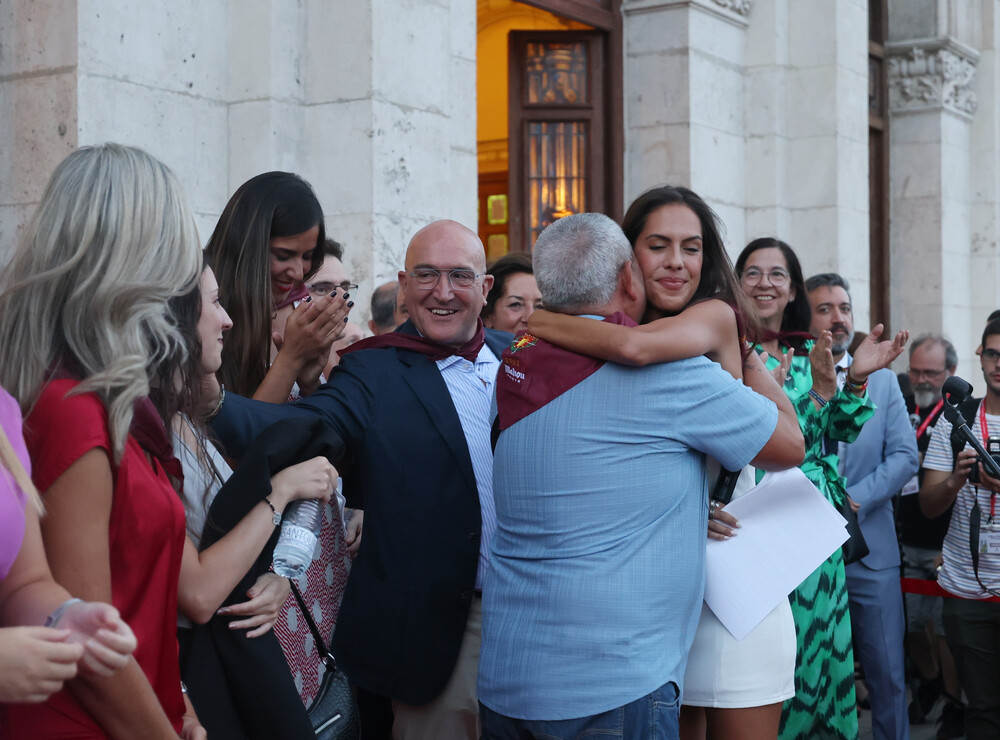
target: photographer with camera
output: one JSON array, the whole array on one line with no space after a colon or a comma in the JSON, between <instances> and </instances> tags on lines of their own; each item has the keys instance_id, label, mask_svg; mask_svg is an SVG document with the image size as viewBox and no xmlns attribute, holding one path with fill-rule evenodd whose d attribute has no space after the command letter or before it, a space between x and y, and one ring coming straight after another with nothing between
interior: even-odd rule
<instances>
[{"instance_id":1,"label":"photographer with camera","mask_svg":"<svg viewBox=\"0 0 1000 740\"><path fill-rule=\"evenodd\" d=\"M936 423L923 463L925 474L919 494L920 506L925 516L932 518L944 512L954 503L950 525L943 544L943 563L938 580L942 588L953 597L944 599L943 616L946 639L954 657L960 681L968 699L966 711L966 737L970 740L1000 737L1000 562L1000 518L997 511L997 495L1000 491L1000 483L978 462L976 452L968 445L953 458L951 438L953 425L944 417ZM983 334L980 361L987 388L986 395L976 411L970 427L972 433L1000 463L1000 319L987 324Z\"/></svg>"}]
</instances>

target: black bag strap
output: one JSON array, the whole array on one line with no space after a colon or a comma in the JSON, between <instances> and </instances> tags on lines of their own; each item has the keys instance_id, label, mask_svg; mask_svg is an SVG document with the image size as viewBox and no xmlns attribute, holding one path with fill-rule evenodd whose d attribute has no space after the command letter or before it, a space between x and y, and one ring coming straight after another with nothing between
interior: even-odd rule
<instances>
[{"instance_id":1,"label":"black bag strap","mask_svg":"<svg viewBox=\"0 0 1000 740\"><path fill-rule=\"evenodd\" d=\"M322 661L329 671L337 670L336 660L328 648L304 601L298 588L293 580L289 579L290 586L295 598L312 634Z\"/></svg>"}]
</instances>

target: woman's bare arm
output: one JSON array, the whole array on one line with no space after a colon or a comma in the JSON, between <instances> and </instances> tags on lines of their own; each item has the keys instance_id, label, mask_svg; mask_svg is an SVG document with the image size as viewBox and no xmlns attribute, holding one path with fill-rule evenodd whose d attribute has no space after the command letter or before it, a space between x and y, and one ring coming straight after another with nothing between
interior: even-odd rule
<instances>
[{"instance_id":1,"label":"woman's bare arm","mask_svg":"<svg viewBox=\"0 0 1000 740\"><path fill-rule=\"evenodd\" d=\"M109 527L113 488L112 472L106 451L96 448L84 454L51 485L45 496L47 513L42 522L42 533L49 564L56 582L81 599L111 603L112 598L109 541ZM112 677L79 676L66 685L111 738L123 740L139 737L176 740L177 736L144 673L134 659Z\"/></svg>"},{"instance_id":2,"label":"woman's bare arm","mask_svg":"<svg viewBox=\"0 0 1000 740\"><path fill-rule=\"evenodd\" d=\"M637 327L628 327L540 310L533 313L529 320L528 330L531 334L576 352L623 364L640 366L653 363L674 361L704 355L718 362L736 378L742 379L740 343L735 314L732 308L722 301L713 299L694 304L676 316L662 318Z\"/></svg>"},{"instance_id":3,"label":"woman's bare arm","mask_svg":"<svg viewBox=\"0 0 1000 740\"><path fill-rule=\"evenodd\" d=\"M261 501L255 506L221 539L200 553L189 538L185 539L179 583L179 606L182 613L197 623L206 623L247 572L274 531L273 512L267 502ZM279 514L294 500L307 498L327 500L336 486L337 472L325 457L317 457L288 468L273 477L271 493L268 497Z\"/></svg>"}]
</instances>

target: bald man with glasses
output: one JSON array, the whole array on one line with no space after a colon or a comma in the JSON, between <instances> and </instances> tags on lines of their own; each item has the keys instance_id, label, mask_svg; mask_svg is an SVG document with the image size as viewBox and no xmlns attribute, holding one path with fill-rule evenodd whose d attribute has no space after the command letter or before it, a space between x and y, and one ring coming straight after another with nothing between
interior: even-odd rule
<instances>
[{"instance_id":1,"label":"bald man with glasses","mask_svg":"<svg viewBox=\"0 0 1000 740\"><path fill-rule=\"evenodd\" d=\"M489 546L496 523L492 490L493 456L490 438L494 409L494 386L500 355L513 337L484 328L478 317L494 280L486 272L484 247L475 232L453 221L437 221L418 231L411 240L398 278L410 319L394 332L363 340L346 349L328 384L299 402L277 406L225 394L211 427L231 454L238 454L256 435L280 417L320 415L344 442L344 455L334 461L343 478L348 506L364 509L364 531L343 598L332 645L338 663L359 690L364 738L475 740L480 736L476 687L481 629L482 582L489 565ZM393 717L376 710L390 703Z\"/></svg>"}]
</instances>

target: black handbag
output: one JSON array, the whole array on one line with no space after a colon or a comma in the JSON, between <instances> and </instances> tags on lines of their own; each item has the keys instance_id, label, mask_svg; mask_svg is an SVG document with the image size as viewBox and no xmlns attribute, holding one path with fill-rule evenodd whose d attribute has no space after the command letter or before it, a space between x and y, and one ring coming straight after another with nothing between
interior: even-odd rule
<instances>
[{"instance_id":1,"label":"black handbag","mask_svg":"<svg viewBox=\"0 0 1000 740\"><path fill-rule=\"evenodd\" d=\"M309 612L295 583L290 580L292 591L312 634L325 668L318 692L307 710L308 715L318 740L358 740L360 734L358 711L347 677L337 666L335 658L329 650Z\"/></svg>"},{"instance_id":2,"label":"black handbag","mask_svg":"<svg viewBox=\"0 0 1000 740\"><path fill-rule=\"evenodd\" d=\"M847 530L850 538L842 545L843 558L845 565L856 562L868 555L870 551L860 528L857 512L853 510L846 494L838 509L839 513L847 520Z\"/></svg>"}]
</instances>

